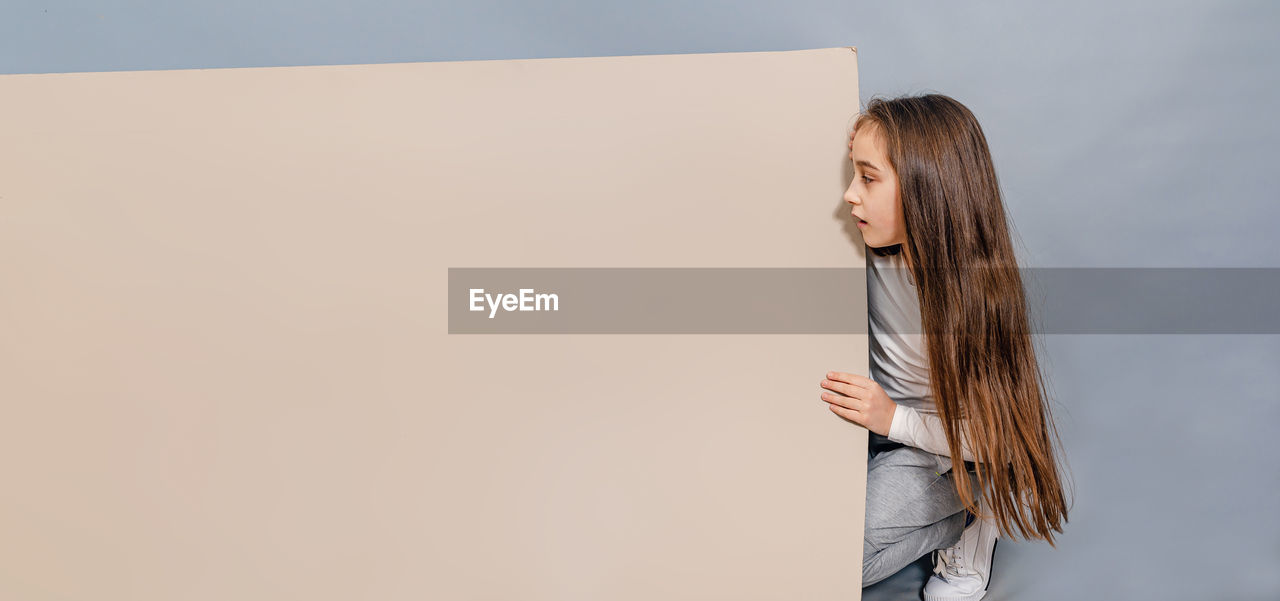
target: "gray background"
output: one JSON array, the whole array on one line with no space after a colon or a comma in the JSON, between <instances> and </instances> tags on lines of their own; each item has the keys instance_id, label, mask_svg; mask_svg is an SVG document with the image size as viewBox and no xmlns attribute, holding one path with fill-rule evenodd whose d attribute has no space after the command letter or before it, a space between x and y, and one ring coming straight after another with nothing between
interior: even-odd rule
<instances>
[{"instance_id":1,"label":"gray background","mask_svg":"<svg viewBox=\"0 0 1280 601\"><path fill-rule=\"evenodd\" d=\"M23 73L169 69L787 50L853 45L859 46L862 96L941 91L967 104L984 124L1027 265L1075 267L1280 267L1278 175L1280 8L1268 2L1072 2L1050 7L1039 3L723 2L692 0L647 2L480 0L450 3L227 0L216 2L43 2L6 0L0 7L0 73ZM1043 356L1075 486L1075 504L1057 550L1043 543L1001 542L989 599L1079 599L1083 592L1124 599L1280 599L1280 467L1273 441L1280 432L1280 338L1274 335L1051 335L1043 339ZM920 564L866 592L871 598L912 598L925 576Z\"/></svg>"}]
</instances>

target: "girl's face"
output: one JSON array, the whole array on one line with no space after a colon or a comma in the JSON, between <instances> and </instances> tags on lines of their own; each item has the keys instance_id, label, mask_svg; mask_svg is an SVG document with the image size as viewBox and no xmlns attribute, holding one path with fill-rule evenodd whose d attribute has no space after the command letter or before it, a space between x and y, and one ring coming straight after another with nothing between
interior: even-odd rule
<instances>
[{"instance_id":1,"label":"girl's face","mask_svg":"<svg viewBox=\"0 0 1280 601\"><path fill-rule=\"evenodd\" d=\"M906 232L897 176L889 164L885 144L876 126L867 122L854 132L850 156L855 165L854 178L844 195L844 200L852 205L852 214L867 246L878 248L906 242Z\"/></svg>"}]
</instances>

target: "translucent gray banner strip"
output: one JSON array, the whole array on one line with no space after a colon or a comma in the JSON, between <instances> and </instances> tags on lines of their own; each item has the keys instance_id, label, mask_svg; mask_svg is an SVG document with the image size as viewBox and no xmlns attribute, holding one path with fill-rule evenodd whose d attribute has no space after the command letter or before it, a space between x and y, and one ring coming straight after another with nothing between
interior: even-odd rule
<instances>
[{"instance_id":1,"label":"translucent gray banner strip","mask_svg":"<svg viewBox=\"0 0 1280 601\"><path fill-rule=\"evenodd\" d=\"M861 268L448 268L449 334L866 334L869 330L866 302L866 275ZM1032 332L1038 334L1280 334L1280 268L1024 268L1020 270L1028 300Z\"/></svg>"}]
</instances>

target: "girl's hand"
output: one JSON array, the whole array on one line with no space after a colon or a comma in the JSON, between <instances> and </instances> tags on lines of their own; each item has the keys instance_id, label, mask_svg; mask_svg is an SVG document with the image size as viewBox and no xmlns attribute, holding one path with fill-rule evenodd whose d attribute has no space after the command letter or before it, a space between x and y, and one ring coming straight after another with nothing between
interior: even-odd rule
<instances>
[{"instance_id":1,"label":"girl's hand","mask_svg":"<svg viewBox=\"0 0 1280 601\"><path fill-rule=\"evenodd\" d=\"M880 435L887 436L897 405L887 394L880 385L870 378L861 375L838 372L828 372L819 385L826 390L820 395L821 399L829 403L829 408L838 415L854 422Z\"/></svg>"}]
</instances>

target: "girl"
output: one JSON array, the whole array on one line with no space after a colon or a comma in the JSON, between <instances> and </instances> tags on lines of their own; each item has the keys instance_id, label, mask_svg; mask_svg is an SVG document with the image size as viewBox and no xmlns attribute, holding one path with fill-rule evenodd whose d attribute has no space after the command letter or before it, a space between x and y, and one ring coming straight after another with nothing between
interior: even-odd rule
<instances>
[{"instance_id":1,"label":"girl","mask_svg":"<svg viewBox=\"0 0 1280 601\"><path fill-rule=\"evenodd\" d=\"M932 94L894 99L873 98L856 121L849 145L855 178L844 195L867 247L871 377L830 371L821 382L821 397L835 414L869 429L863 587L880 581L934 550L934 572L923 590L925 601L977 600L986 593L997 534L1049 541L1067 520L1067 509L1052 441L1057 439L1032 343L1024 294L994 168L982 129L968 108L948 96Z\"/></svg>"}]
</instances>

